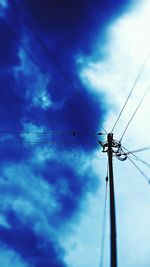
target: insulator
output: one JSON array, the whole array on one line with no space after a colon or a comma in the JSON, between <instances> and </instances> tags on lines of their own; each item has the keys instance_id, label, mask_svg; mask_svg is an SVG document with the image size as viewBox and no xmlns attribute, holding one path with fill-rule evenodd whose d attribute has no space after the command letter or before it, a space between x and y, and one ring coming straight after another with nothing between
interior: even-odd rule
<instances>
[{"instance_id":1,"label":"insulator","mask_svg":"<svg viewBox=\"0 0 150 267\"><path fill-rule=\"evenodd\" d=\"M125 161L127 159L127 155L116 155L117 158L121 161Z\"/></svg>"}]
</instances>

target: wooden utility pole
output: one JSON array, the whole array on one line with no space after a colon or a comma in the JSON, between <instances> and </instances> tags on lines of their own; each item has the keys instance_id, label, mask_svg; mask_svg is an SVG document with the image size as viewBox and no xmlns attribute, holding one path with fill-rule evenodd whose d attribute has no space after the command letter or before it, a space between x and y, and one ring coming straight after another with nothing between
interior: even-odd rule
<instances>
[{"instance_id":1,"label":"wooden utility pole","mask_svg":"<svg viewBox=\"0 0 150 267\"><path fill-rule=\"evenodd\" d=\"M115 202L114 187L113 170L113 164L112 160L113 156L113 134L111 133L109 133L107 137L108 150L108 154L109 172L109 179L110 197L110 233L111 237L110 246L111 253L110 266L113 267L117 267L117 252L116 235L116 224L115 207Z\"/></svg>"}]
</instances>

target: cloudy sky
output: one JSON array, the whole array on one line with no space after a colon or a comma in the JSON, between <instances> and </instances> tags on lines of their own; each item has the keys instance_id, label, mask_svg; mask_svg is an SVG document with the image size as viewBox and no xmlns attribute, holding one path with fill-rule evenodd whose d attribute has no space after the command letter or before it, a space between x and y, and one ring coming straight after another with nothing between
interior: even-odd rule
<instances>
[{"instance_id":1,"label":"cloudy sky","mask_svg":"<svg viewBox=\"0 0 150 267\"><path fill-rule=\"evenodd\" d=\"M0 171L0 267L96 267L109 266L109 193L107 197L106 219L104 230L105 179L107 171L107 155L102 153L95 134L101 132L110 132L126 99L132 90L130 98L119 121L113 130L115 139L119 141L127 124L132 117L146 91L144 99L129 126L122 139L122 145L130 151L149 146L149 136L150 128L148 119L150 98L149 94L150 46L150 0L93 0L12 0L0 0L0 121ZM116 202L117 235L118 253L118 266L131 267L148 267L150 260L149 246L150 238L149 227L150 223L149 202L150 204L149 167L131 155L132 163L129 159L123 162L113 158L114 167ZM149 163L149 150L136 154L141 159ZM104 135L97 137L104 141L108 137ZM143 173L134 166L133 161Z\"/></svg>"}]
</instances>

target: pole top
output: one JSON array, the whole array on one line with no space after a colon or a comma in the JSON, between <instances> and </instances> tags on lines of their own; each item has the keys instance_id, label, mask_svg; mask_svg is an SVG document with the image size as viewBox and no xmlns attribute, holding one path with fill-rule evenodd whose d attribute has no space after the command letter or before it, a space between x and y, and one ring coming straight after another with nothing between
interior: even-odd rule
<instances>
[{"instance_id":1,"label":"pole top","mask_svg":"<svg viewBox=\"0 0 150 267\"><path fill-rule=\"evenodd\" d=\"M100 144L102 148L102 152L103 152L108 154L108 150L111 146L112 152L112 156L115 157L120 160L123 161L127 159L127 155L125 154L121 145L121 142L114 139L113 137L113 133L111 132L109 133L108 133L107 137L107 141L101 142L103 141L99 141Z\"/></svg>"}]
</instances>

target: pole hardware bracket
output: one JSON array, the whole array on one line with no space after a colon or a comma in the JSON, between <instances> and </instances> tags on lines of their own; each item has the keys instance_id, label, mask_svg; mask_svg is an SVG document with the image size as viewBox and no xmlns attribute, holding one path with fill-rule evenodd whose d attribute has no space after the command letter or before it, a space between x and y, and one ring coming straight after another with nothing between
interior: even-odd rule
<instances>
[{"instance_id":1,"label":"pole hardware bracket","mask_svg":"<svg viewBox=\"0 0 150 267\"><path fill-rule=\"evenodd\" d=\"M112 156L117 158L117 159L121 161L125 161L127 158L127 154L123 151L120 141L118 141L114 139L112 139L112 147L111 145L112 151ZM99 141L99 145L100 144L102 148L102 152L104 153L108 153L108 140L103 142L101 141Z\"/></svg>"}]
</instances>

